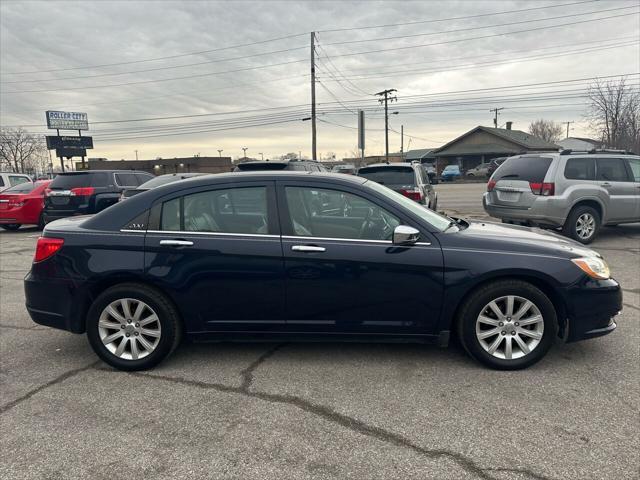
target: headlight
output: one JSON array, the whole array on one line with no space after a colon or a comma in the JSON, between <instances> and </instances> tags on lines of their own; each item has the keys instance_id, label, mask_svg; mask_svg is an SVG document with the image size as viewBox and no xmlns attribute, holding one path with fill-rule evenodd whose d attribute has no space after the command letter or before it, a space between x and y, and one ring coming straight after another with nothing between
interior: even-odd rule
<instances>
[{"instance_id":1,"label":"headlight","mask_svg":"<svg viewBox=\"0 0 640 480\"><path fill-rule=\"evenodd\" d=\"M572 262L590 277L596 279L610 279L610 271L608 266L603 259L596 257L581 257L583 258L572 259Z\"/></svg>"}]
</instances>

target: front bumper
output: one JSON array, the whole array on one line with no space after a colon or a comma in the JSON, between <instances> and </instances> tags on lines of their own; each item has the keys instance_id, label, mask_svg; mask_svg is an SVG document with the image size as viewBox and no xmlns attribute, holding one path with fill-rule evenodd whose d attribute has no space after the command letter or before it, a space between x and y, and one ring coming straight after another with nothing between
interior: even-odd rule
<instances>
[{"instance_id":1,"label":"front bumper","mask_svg":"<svg viewBox=\"0 0 640 480\"><path fill-rule=\"evenodd\" d=\"M619 284L614 279L602 280L585 279L578 284L568 289L567 298L568 331L566 337L567 343L602 336L610 333L618 326L613 318L622 311L622 291Z\"/></svg>"}]
</instances>

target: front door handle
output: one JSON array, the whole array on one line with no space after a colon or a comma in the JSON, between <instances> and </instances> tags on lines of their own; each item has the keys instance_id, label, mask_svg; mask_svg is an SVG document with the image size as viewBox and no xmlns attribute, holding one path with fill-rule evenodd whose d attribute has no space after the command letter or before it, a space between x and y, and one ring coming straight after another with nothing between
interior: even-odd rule
<instances>
[{"instance_id":1,"label":"front door handle","mask_svg":"<svg viewBox=\"0 0 640 480\"><path fill-rule=\"evenodd\" d=\"M326 251L326 248L317 246L305 245L295 245L291 247L291 251L305 252L309 253L324 252Z\"/></svg>"},{"instance_id":2,"label":"front door handle","mask_svg":"<svg viewBox=\"0 0 640 480\"><path fill-rule=\"evenodd\" d=\"M611 183L607 182L605 182L600 185L607 188L611 187Z\"/></svg>"},{"instance_id":3,"label":"front door handle","mask_svg":"<svg viewBox=\"0 0 640 480\"><path fill-rule=\"evenodd\" d=\"M169 246L178 247L189 246L193 246L193 242L192 241L184 240L172 239L170 240L161 240L160 243L161 246Z\"/></svg>"}]
</instances>

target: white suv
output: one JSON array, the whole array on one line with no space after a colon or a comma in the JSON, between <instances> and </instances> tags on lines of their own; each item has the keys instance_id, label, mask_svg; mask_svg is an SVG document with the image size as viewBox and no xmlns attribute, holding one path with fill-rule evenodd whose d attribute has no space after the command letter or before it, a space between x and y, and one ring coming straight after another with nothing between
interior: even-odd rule
<instances>
[{"instance_id":1,"label":"white suv","mask_svg":"<svg viewBox=\"0 0 640 480\"><path fill-rule=\"evenodd\" d=\"M492 174L483 197L483 206L487 213L504 221L556 228L561 227L564 234L584 244L593 242L601 225L615 225L623 223L640 222L640 157L620 151L605 150L584 152L565 150L557 153L531 153L510 157Z\"/></svg>"},{"instance_id":2,"label":"white suv","mask_svg":"<svg viewBox=\"0 0 640 480\"><path fill-rule=\"evenodd\" d=\"M28 182L32 182L32 178L25 174L0 172L0 191L1 191L18 184Z\"/></svg>"}]
</instances>

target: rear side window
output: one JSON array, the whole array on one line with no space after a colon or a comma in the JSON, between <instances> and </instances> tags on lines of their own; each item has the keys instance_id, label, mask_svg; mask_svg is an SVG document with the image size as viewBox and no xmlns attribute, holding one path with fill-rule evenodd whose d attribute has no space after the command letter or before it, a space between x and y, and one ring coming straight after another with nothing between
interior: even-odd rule
<instances>
[{"instance_id":1,"label":"rear side window","mask_svg":"<svg viewBox=\"0 0 640 480\"><path fill-rule=\"evenodd\" d=\"M632 173L636 182L640 182L640 159L627 159L628 162L631 168Z\"/></svg>"},{"instance_id":2,"label":"rear side window","mask_svg":"<svg viewBox=\"0 0 640 480\"><path fill-rule=\"evenodd\" d=\"M0 187L6 186L5 185L4 180L0 175Z\"/></svg>"},{"instance_id":3,"label":"rear side window","mask_svg":"<svg viewBox=\"0 0 640 480\"><path fill-rule=\"evenodd\" d=\"M624 160L619 158L596 158L597 170L597 180L602 181L619 181L623 182L630 181Z\"/></svg>"},{"instance_id":4,"label":"rear side window","mask_svg":"<svg viewBox=\"0 0 640 480\"><path fill-rule=\"evenodd\" d=\"M522 156L520 157L513 157L506 160L496 171L493 176L493 180L497 181L504 178L526 181L532 183L542 183L545 177L552 160L550 157L532 156Z\"/></svg>"},{"instance_id":5,"label":"rear side window","mask_svg":"<svg viewBox=\"0 0 640 480\"><path fill-rule=\"evenodd\" d=\"M146 174L136 173L135 176L136 176L137 184L140 185L154 178L152 175Z\"/></svg>"},{"instance_id":6,"label":"rear side window","mask_svg":"<svg viewBox=\"0 0 640 480\"><path fill-rule=\"evenodd\" d=\"M94 173L74 173L58 174L53 180L50 185L50 188L55 189L68 189L82 187L105 187L108 183L108 174L105 172L96 172Z\"/></svg>"},{"instance_id":7,"label":"rear side window","mask_svg":"<svg viewBox=\"0 0 640 480\"><path fill-rule=\"evenodd\" d=\"M567 160L567 162L565 166L564 175L566 179L579 180L595 180L595 158L572 158Z\"/></svg>"},{"instance_id":8,"label":"rear side window","mask_svg":"<svg viewBox=\"0 0 640 480\"><path fill-rule=\"evenodd\" d=\"M135 174L131 173L116 173L115 176L116 181L119 186L134 187L138 186L138 181Z\"/></svg>"},{"instance_id":9,"label":"rear side window","mask_svg":"<svg viewBox=\"0 0 640 480\"><path fill-rule=\"evenodd\" d=\"M206 191L167 201L163 204L161 218L161 230L250 234L268 234L267 191L266 187L246 187Z\"/></svg>"},{"instance_id":10,"label":"rear side window","mask_svg":"<svg viewBox=\"0 0 640 480\"><path fill-rule=\"evenodd\" d=\"M9 182L11 186L17 185L28 182L30 183L30 179L24 176L19 176L9 175Z\"/></svg>"},{"instance_id":11,"label":"rear side window","mask_svg":"<svg viewBox=\"0 0 640 480\"><path fill-rule=\"evenodd\" d=\"M366 167L358 170L358 175L380 184L385 185L415 185L416 182L414 170L410 167Z\"/></svg>"}]
</instances>

